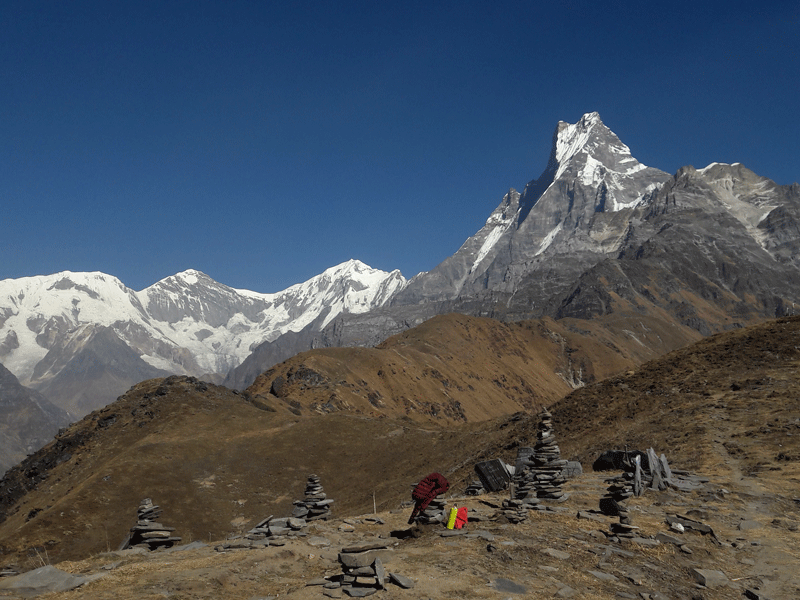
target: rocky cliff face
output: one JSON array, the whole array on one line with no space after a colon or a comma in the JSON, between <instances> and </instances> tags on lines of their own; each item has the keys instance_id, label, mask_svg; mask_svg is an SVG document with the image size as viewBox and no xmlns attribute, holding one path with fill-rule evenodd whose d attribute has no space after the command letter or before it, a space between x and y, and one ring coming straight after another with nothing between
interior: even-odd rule
<instances>
[{"instance_id":1,"label":"rocky cliff face","mask_svg":"<svg viewBox=\"0 0 800 600\"><path fill-rule=\"evenodd\" d=\"M23 387L12 373L0 363L0 472L4 472L8 468L24 459L26 455L37 450L54 436L59 428L68 424L70 419L66 412L53 405L37 392Z\"/></svg>"}]
</instances>

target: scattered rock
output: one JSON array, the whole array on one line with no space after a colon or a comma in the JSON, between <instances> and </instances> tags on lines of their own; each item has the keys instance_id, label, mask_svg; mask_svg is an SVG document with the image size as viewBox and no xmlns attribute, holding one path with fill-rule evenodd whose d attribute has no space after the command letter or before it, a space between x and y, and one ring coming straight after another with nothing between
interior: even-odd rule
<instances>
[{"instance_id":1,"label":"scattered rock","mask_svg":"<svg viewBox=\"0 0 800 600\"><path fill-rule=\"evenodd\" d=\"M508 579L502 578L498 578L491 582L491 587L500 592L518 594L524 594L528 591L525 587Z\"/></svg>"},{"instance_id":2,"label":"scattered rock","mask_svg":"<svg viewBox=\"0 0 800 600\"><path fill-rule=\"evenodd\" d=\"M395 584L404 589L410 589L415 586L415 582L411 579L402 575L391 572L390 571L389 576L390 580Z\"/></svg>"},{"instance_id":3,"label":"scattered rock","mask_svg":"<svg viewBox=\"0 0 800 600\"><path fill-rule=\"evenodd\" d=\"M731 582L722 571L706 569L695 569L697 568L691 570L691 572L697 582L706 587L711 588L727 585Z\"/></svg>"},{"instance_id":4,"label":"scattered rock","mask_svg":"<svg viewBox=\"0 0 800 600\"><path fill-rule=\"evenodd\" d=\"M570 558L570 554L566 552L550 548L544 548L541 552L546 555L559 560L567 560Z\"/></svg>"},{"instance_id":5,"label":"scattered rock","mask_svg":"<svg viewBox=\"0 0 800 600\"><path fill-rule=\"evenodd\" d=\"M19 575L7 577L0 579L0 590L11 590L16 596L27 597L32 597L47 593L61 592L71 590L81 586L88 582L103 576L104 574L90 576L74 575L51 566L47 565Z\"/></svg>"}]
</instances>

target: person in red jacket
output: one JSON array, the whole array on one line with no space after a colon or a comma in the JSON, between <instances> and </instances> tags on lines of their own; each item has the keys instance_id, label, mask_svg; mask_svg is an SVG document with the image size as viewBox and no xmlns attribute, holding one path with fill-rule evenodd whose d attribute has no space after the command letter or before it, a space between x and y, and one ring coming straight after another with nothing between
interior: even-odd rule
<instances>
[{"instance_id":1,"label":"person in red jacket","mask_svg":"<svg viewBox=\"0 0 800 600\"><path fill-rule=\"evenodd\" d=\"M412 498L415 502L415 506L407 523L412 524L420 512L424 511L430 503L437 495L445 493L449 488L449 482L439 472L435 472L428 475L419 482L415 487L412 493Z\"/></svg>"}]
</instances>

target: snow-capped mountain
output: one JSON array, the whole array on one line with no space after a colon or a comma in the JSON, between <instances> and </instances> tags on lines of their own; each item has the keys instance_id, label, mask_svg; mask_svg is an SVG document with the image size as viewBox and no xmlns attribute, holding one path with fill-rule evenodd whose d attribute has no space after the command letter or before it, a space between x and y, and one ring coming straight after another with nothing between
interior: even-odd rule
<instances>
[{"instance_id":1,"label":"snow-capped mountain","mask_svg":"<svg viewBox=\"0 0 800 600\"><path fill-rule=\"evenodd\" d=\"M511 188L478 232L466 240L456 252L429 272L418 274L384 306L362 314L342 314L320 331L303 331L261 345L226 381L240 387L248 385L258 373L302 350L326 346L373 345L438 313L454 312L512 320L545 316L587 319L615 314L650 314L675 327L688 329L688 335L705 334L793 311L800 302L800 185L780 186L738 164L713 164L699 170L686 166L673 175L640 163L618 136L605 126L597 113L586 113L576 124L558 123L549 160L541 176L527 184L521 194Z\"/></svg>"},{"instance_id":2,"label":"snow-capped mountain","mask_svg":"<svg viewBox=\"0 0 800 600\"><path fill-rule=\"evenodd\" d=\"M342 312L361 313L382 305L407 283L398 270L390 273L374 269L354 259L279 293L267 294L230 288L192 269L167 278L139 292L131 290L115 277L101 273L65 273L0 281L0 361L26 385L47 391L52 401L79 415L105 403L141 379L169 373L222 376L248 356L256 345L291 331L298 331L316 321L321 328ZM85 398L87 382L77 383L85 373L65 376L78 366L72 360L81 353L90 353L92 359L82 356L80 372L89 361L109 381ZM132 381L126 381L125 371L131 374ZM64 398L64 389L75 387ZM111 396L95 400L96 394Z\"/></svg>"},{"instance_id":3,"label":"snow-capped mountain","mask_svg":"<svg viewBox=\"0 0 800 600\"><path fill-rule=\"evenodd\" d=\"M696 212L696 227L709 218L719 234L748 238L738 249L753 246L754 255L765 251L763 266L775 262L781 252L788 253L798 235L790 229L796 221L797 187L779 186L739 165L714 164L699 171L690 168L697 186L671 194L670 218L658 212L660 192L675 189L674 178L662 171L640 164L616 135L603 124L597 113L586 114L576 124L558 123L548 164L541 177L529 183L521 194L510 189L481 230L467 240L456 253L429 272L418 275L392 300L393 306L446 301L463 302L476 296L503 306L499 309L514 318L556 314L582 274L602 260L617 259L625 249L659 238L659 227L675 225L676 209ZM779 229L767 226L771 217L781 216ZM716 253L724 242L711 245L710 254ZM685 168L676 177L687 177Z\"/></svg>"},{"instance_id":4,"label":"snow-capped mountain","mask_svg":"<svg viewBox=\"0 0 800 600\"><path fill-rule=\"evenodd\" d=\"M564 252L608 253L617 250L625 235L619 215L647 202L650 195L670 177L667 173L645 166L632 157L629 148L603 124L596 112L584 115L576 124L558 123L547 167L539 178L528 183L521 194L512 188L490 216L483 228L467 240L457 252L431 271L415 277L393 302L399 304L435 300L452 300L460 296L477 294L486 289L513 294L525 277L545 263L542 258Z\"/></svg>"}]
</instances>

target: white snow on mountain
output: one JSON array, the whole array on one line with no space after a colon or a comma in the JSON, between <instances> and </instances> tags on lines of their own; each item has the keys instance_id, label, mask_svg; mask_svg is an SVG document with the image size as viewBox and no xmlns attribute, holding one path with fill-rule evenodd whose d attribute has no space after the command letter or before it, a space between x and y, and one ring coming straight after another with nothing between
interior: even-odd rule
<instances>
[{"instance_id":1,"label":"white snow on mountain","mask_svg":"<svg viewBox=\"0 0 800 600\"><path fill-rule=\"evenodd\" d=\"M714 162L704 168L696 170L698 174L716 193L717 197L728 212L745 226L750 236L766 248L766 233L758 229L758 225L769 213L781 204L775 196L776 184L768 179L757 175L739 163L726 164Z\"/></svg>"},{"instance_id":2,"label":"white snow on mountain","mask_svg":"<svg viewBox=\"0 0 800 600\"><path fill-rule=\"evenodd\" d=\"M539 247L535 253L535 257L541 254L552 244L558 234L562 229L563 225L563 221L560 221L554 229L549 232L542 241Z\"/></svg>"},{"instance_id":3,"label":"white snow on mountain","mask_svg":"<svg viewBox=\"0 0 800 600\"><path fill-rule=\"evenodd\" d=\"M350 260L279 293L267 294L226 287L197 270L188 270L165 279L139 292L131 290L115 277L101 273L75 273L67 271L51 275L0 280L0 361L24 383L28 383L37 364L59 338L76 334L78 329L88 324L110 327L149 364L172 372L199 375L203 373L224 373L244 360L256 345L290 331L299 331L322 315L324 325L343 312L360 313L382 305L407 283L398 270L389 273L372 268L357 260Z\"/></svg>"},{"instance_id":4,"label":"white snow on mountain","mask_svg":"<svg viewBox=\"0 0 800 600\"><path fill-rule=\"evenodd\" d=\"M509 203L513 200L518 200L519 196L517 192L512 190L504 199L500 207L494 211L487 220L481 232L485 237L482 244L475 257L469 273L473 272L490 252L503 235L514 222L518 209L513 214L508 208Z\"/></svg>"},{"instance_id":5,"label":"white snow on mountain","mask_svg":"<svg viewBox=\"0 0 800 600\"><path fill-rule=\"evenodd\" d=\"M605 127L597 112L586 113L576 124L560 123L556 135L554 154L557 166L553 183L564 177L569 177L587 187L596 187L604 183L606 187L606 199L605 210L611 212L635 207L643 201L644 193L631 199L630 190L638 186L632 185L635 175L649 168L631 156L629 147L620 141L618 137Z\"/></svg>"}]
</instances>

